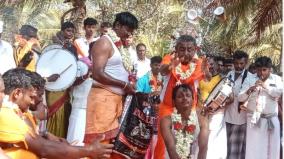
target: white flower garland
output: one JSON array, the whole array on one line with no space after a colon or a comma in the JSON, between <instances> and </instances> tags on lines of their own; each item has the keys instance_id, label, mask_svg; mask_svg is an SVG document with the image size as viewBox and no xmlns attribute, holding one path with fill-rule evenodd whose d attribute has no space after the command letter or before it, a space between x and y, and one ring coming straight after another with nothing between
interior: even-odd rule
<instances>
[{"instance_id":1,"label":"white flower garland","mask_svg":"<svg viewBox=\"0 0 284 159\"><path fill-rule=\"evenodd\" d=\"M118 42L120 42L121 44L121 46L115 46L118 48L122 58L123 65L128 72L131 72L133 70L133 66L132 62L130 58L130 53L128 49L122 45L122 42L120 38L121 37L118 37L116 33L111 29L109 29L108 32L108 34L112 40L114 44Z\"/></svg>"},{"instance_id":2,"label":"white flower garland","mask_svg":"<svg viewBox=\"0 0 284 159\"><path fill-rule=\"evenodd\" d=\"M178 74L180 75L180 79L183 80L185 80L191 76L194 71L196 67L196 64L194 62L190 62L189 67L189 69L185 72L183 72L181 68L182 66L182 65L180 62L178 65L175 69L177 76Z\"/></svg>"},{"instance_id":3,"label":"white flower garland","mask_svg":"<svg viewBox=\"0 0 284 159\"><path fill-rule=\"evenodd\" d=\"M196 112L192 110L188 120L186 122L186 126L178 130L175 130L174 128L174 133L176 140L176 151L181 158L182 159L188 159L188 158L190 155L191 144L192 144L195 138L195 134L197 122L198 121ZM173 128L175 123L182 123L182 119L181 114L178 114L176 109L175 108L174 112L171 117L172 118ZM194 125L195 127L193 134L185 130L185 127L190 125Z\"/></svg>"}]
</instances>

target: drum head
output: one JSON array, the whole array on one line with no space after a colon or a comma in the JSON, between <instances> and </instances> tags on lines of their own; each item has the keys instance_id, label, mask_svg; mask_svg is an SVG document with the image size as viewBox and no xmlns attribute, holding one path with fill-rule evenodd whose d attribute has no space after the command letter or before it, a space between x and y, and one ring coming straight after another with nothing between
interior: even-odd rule
<instances>
[{"instance_id":1,"label":"drum head","mask_svg":"<svg viewBox=\"0 0 284 159\"><path fill-rule=\"evenodd\" d=\"M61 49L64 47L62 45L56 44L51 44L53 45L49 45L43 48L42 53L44 53L50 50L55 49Z\"/></svg>"},{"instance_id":2,"label":"drum head","mask_svg":"<svg viewBox=\"0 0 284 159\"><path fill-rule=\"evenodd\" d=\"M38 73L43 77L48 77L53 74L60 74L60 77L54 82L47 82L45 86L47 90L52 91L61 91L66 89L71 86L76 79L77 71L77 62L75 57L68 51L64 49L52 49L42 54L39 59L36 66L36 72Z\"/></svg>"},{"instance_id":3,"label":"drum head","mask_svg":"<svg viewBox=\"0 0 284 159\"><path fill-rule=\"evenodd\" d=\"M78 60L80 61L77 61L78 69L77 73L77 77L80 77L86 75L88 73L88 69L89 69L87 64L86 64L82 61Z\"/></svg>"}]
</instances>

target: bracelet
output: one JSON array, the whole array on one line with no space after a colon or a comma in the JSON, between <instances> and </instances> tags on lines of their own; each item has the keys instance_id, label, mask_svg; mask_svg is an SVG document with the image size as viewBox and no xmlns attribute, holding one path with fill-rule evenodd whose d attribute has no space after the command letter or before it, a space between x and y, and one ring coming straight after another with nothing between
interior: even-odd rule
<instances>
[{"instance_id":1,"label":"bracelet","mask_svg":"<svg viewBox=\"0 0 284 159\"><path fill-rule=\"evenodd\" d=\"M124 86L123 89L123 90L127 87L128 83L126 81Z\"/></svg>"}]
</instances>

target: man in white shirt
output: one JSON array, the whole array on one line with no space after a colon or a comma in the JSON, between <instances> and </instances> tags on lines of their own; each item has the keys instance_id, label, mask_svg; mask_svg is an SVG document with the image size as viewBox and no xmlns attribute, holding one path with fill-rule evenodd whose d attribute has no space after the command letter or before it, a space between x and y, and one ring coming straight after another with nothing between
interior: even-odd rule
<instances>
[{"instance_id":1,"label":"man in white shirt","mask_svg":"<svg viewBox=\"0 0 284 159\"><path fill-rule=\"evenodd\" d=\"M92 42L97 40L99 38L95 38L97 27L97 20L96 20L93 18L86 18L84 21L84 23L85 37L82 37L75 40L74 43L75 47L76 47L79 59L84 57L88 57L89 55L89 44Z\"/></svg>"},{"instance_id":2,"label":"man in white shirt","mask_svg":"<svg viewBox=\"0 0 284 159\"><path fill-rule=\"evenodd\" d=\"M145 74L151 70L150 64L150 60L146 57L146 45L142 43L139 43L136 47L137 57L137 61L133 64L136 65L137 69L137 77L140 78L145 75Z\"/></svg>"},{"instance_id":3,"label":"man in white shirt","mask_svg":"<svg viewBox=\"0 0 284 159\"><path fill-rule=\"evenodd\" d=\"M3 40L1 40L1 36L3 31L3 25L4 25L3 21L0 21L0 74L3 74L8 70L16 67L16 65L13 54L13 49L11 45L7 42Z\"/></svg>"},{"instance_id":4,"label":"man in white shirt","mask_svg":"<svg viewBox=\"0 0 284 159\"><path fill-rule=\"evenodd\" d=\"M280 76L271 73L272 69L272 60L268 57L264 56L256 59L255 64L257 70L257 74L250 79L252 80L245 81L243 86L238 97L241 102L247 101L247 108L245 109L247 113L246 120L247 118L247 123L246 152L245 159L278 159L280 156L280 126L278 116L278 100L282 93L283 89L283 82Z\"/></svg>"},{"instance_id":5,"label":"man in white shirt","mask_svg":"<svg viewBox=\"0 0 284 159\"><path fill-rule=\"evenodd\" d=\"M75 86L72 91L72 98L71 102L72 104L72 108L71 113L69 119L69 123L67 135L67 141L71 142L76 141L79 146L83 145L83 141L85 133L86 116L87 98L88 95L92 85L92 79L88 77L88 73L82 77L82 81L80 81L80 84ZM89 44L97 40L99 38L94 38L94 37L96 33L97 22L95 19L91 18L85 18L84 23L85 37L80 38L75 40L74 44L76 46L79 59L85 63L90 67L91 66L91 62L89 58Z\"/></svg>"},{"instance_id":6,"label":"man in white shirt","mask_svg":"<svg viewBox=\"0 0 284 159\"><path fill-rule=\"evenodd\" d=\"M231 95L225 110L225 118L227 133L227 159L244 159L245 152L246 148L245 149L246 137L246 113L242 111L240 111L239 107L239 103L237 98L241 88L245 80L250 79L249 77L253 75L244 68L247 64L248 60L248 54L243 51L238 50L234 53L233 57L234 69L228 73L227 77L234 81L233 91L232 95Z\"/></svg>"}]
</instances>

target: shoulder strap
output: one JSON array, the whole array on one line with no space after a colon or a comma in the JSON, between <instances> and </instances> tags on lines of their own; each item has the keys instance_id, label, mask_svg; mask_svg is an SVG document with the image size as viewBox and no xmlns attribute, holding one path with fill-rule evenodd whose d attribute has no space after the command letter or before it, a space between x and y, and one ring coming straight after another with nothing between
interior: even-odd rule
<instances>
[{"instance_id":1,"label":"shoulder strap","mask_svg":"<svg viewBox=\"0 0 284 159\"><path fill-rule=\"evenodd\" d=\"M247 76L248 72L248 70L245 70L244 73L244 75L243 75L241 84L243 84L244 81Z\"/></svg>"}]
</instances>

